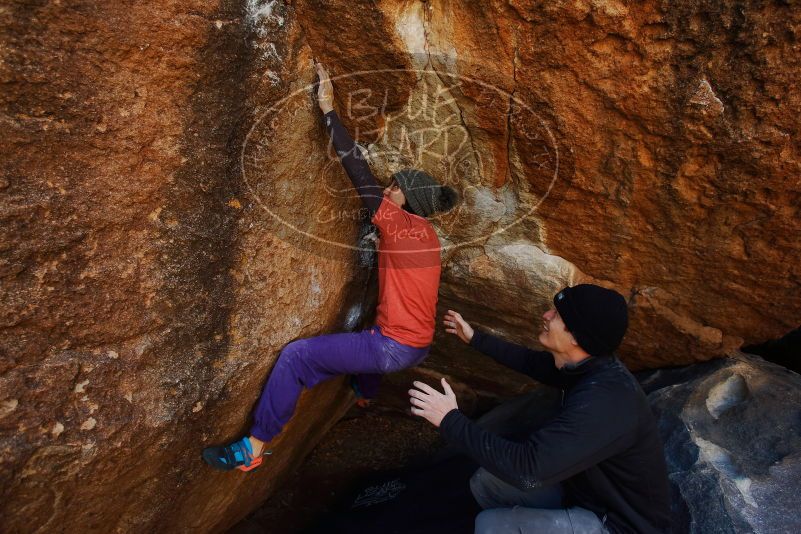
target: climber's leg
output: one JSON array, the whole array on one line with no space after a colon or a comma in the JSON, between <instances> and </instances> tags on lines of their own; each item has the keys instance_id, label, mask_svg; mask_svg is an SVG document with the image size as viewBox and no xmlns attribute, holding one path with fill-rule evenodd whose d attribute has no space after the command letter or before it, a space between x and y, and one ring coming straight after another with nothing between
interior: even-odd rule
<instances>
[{"instance_id":1,"label":"climber's leg","mask_svg":"<svg viewBox=\"0 0 801 534\"><path fill-rule=\"evenodd\" d=\"M366 406L369 400L376 397L384 374L398 370L415 366L422 362L428 354L428 348L418 348L407 346L381 335L383 339L381 356L383 360L381 373L362 373L351 377L351 386L356 394L360 406ZM380 334L380 327L375 327Z\"/></svg>"},{"instance_id":2,"label":"climber's leg","mask_svg":"<svg viewBox=\"0 0 801 534\"><path fill-rule=\"evenodd\" d=\"M292 416L298 399L303 388L310 388L323 381L344 374L383 374L414 365L426 355L428 350L405 346L382 335L378 326L361 332L328 335L294 341L285 347L270 375L254 413L254 422L250 434L259 440L267 442L277 435Z\"/></svg>"},{"instance_id":3,"label":"climber's leg","mask_svg":"<svg viewBox=\"0 0 801 534\"><path fill-rule=\"evenodd\" d=\"M351 386L359 400L368 400L376 397L379 389L382 378L382 374L361 374L351 376Z\"/></svg>"},{"instance_id":4,"label":"climber's leg","mask_svg":"<svg viewBox=\"0 0 801 534\"><path fill-rule=\"evenodd\" d=\"M344 374L382 374L417 365L428 354L428 348L415 348L404 345L382 335L378 326L361 332L328 335L294 341L282 350L265 386L254 413L254 421L250 436L224 447L210 447L204 450L203 457L213 467L226 470L237 468L245 471L253 469L261 463L264 444L278 434L291 417L303 387L310 388L322 381Z\"/></svg>"},{"instance_id":5,"label":"climber's leg","mask_svg":"<svg viewBox=\"0 0 801 534\"><path fill-rule=\"evenodd\" d=\"M372 348L369 332L336 334L297 340L290 343L282 350L275 365L270 374L254 412L254 421L250 434L263 442L268 442L278 434L291 417L303 388L310 388L322 381L347 372L346 368L364 358L365 353L370 352Z\"/></svg>"},{"instance_id":6,"label":"climber's leg","mask_svg":"<svg viewBox=\"0 0 801 534\"><path fill-rule=\"evenodd\" d=\"M382 348L386 356L386 364L398 366L395 370L409 368L417 365L423 361L429 352L427 348L420 349L401 344L388 338L384 338L386 342ZM393 371L387 370L381 373L364 373L356 375L351 378L351 385L359 399L369 400L377 396L384 373L385 374Z\"/></svg>"}]
</instances>

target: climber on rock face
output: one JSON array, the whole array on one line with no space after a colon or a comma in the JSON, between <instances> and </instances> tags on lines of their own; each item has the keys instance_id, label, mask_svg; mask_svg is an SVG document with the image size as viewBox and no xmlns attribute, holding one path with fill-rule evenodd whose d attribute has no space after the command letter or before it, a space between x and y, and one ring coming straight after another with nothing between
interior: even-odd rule
<instances>
[{"instance_id":1,"label":"climber on rock face","mask_svg":"<svg viewBox=\"0 0 801 534\"><path fill-rule=\"evenodd\" d=\"M203 459L213 467L223 470L239 469L247 472L261 464L266 444L279 434L292 415L302 390L339 375L352 374L351 383L357 398L368 399L376 394L381 375L417 365L427 356L435 328L435 316L441 267L439 239L428 217L452 208L458 196L452 188L438 184L429 174L419 170L403 170L394 174L388 188L378 184L362 154L342 124L333 108L333 87L326 70L318 62L317 73L319 78L318 103L334 149L379 232L378 260L379 298L374 326L361 332L332 334L291 342L282 350L265 386L254 412L254 421L249 435L228 445L203 449Z\"/></svg>"},{"instance_id":2,"label":"climber on rock face","mask_svg":"<svg viewBox=\"0 0 801 534\"><path fill-rule=\"evenodd\" d=\"M445 330L504 365L563 392L558 414L536 429L525 429L529 436L520 442L483 429L460 412L453 391L443 378L444 394L419 381L410 392L412 411L435 425L449 442L481 465L470 480L471 493L484 511L476 517L475 533L547 532L551 533L666 532L670 530L670 504L666 462L655 420L639 383L613 354L621 342L628 325L627 303L620 293L594 285L586 284L565 288L553 297L554 307L544 314L539 341L549 352L535 351L472 328L457 312L449 310L444 317Z\"/></svg>"}]
</instances>

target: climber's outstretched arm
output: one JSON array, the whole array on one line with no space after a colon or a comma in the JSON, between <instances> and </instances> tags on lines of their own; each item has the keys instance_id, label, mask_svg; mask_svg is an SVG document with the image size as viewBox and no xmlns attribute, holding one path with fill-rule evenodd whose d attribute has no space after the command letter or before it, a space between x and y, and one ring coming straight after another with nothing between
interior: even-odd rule
<instances>
[{"instance_id":1,"label":"climber's outstretched arm","mask_svg":"<svg viewBox=\"0 0 801 534\"><path fill-rule=\"evenodd\" d=\"M383 196L383 187L378 184L361 152L341 122L333 107L333 88L328 74L320 62L316 66L319 81L318 94L318 102L321 110L324 114L325 125L341 163L368 210L371 216L379 209Z\"/></svg>"}]
</instances>

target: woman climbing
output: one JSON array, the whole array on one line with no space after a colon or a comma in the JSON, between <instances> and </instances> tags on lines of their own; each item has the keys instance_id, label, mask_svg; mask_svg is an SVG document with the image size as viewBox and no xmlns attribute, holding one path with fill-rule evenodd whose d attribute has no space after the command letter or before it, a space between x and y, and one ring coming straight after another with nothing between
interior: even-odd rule
<instances>
[{"instance_id":1,"label":"woman climbing","mask_svg":"<svg viewBox=\"0 0 801 534\"><path fill-rule=\"evenodd\" d=\"M360 332L326 335L294 341L282 350L265 386L254 413L254 421L249 435L228 445L203 449L203 459L216 469L249 471L260 465L266 444L279 434L292 415L303 388L310 388L323 381L344 374L356 375L351 384L358 398L370 398L375 395L381 375L417 365L427 356L434 332L436 307L440 274L440 244L434 229L426 217L453 207L457 197L453 188L439 185L430 175L418 170L404 170L394 174L390 186L383 189L376 181L360 151L342 124L333 107L333 87L325 68L319 62L316 67L319 80L318 103L333 146L379 233L379 296L375 326Z\"/></svg>"}]
</instances>

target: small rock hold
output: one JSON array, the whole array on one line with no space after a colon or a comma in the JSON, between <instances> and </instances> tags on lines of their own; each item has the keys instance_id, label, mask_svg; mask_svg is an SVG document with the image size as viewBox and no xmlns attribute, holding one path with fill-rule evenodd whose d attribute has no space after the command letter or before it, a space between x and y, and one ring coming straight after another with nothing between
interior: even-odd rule
<instances>
[{"instance_id":1,"label":"small rock hold","mask_svg":"<svg viewBox=\"0 0 801 534\"><path fill-rule=\"evenodd\" d=\"M58 422L56 422L51 430L51 433L54 438L57 438L64 430L65 429L62 423Z\"/></svg>"},{"instance_id":2,"label":"small rock hold","mask_svg":"<svg viewBox=\"0 0 801 534\"><path fill-rule=\"evenodd\" d=\"M132 402L132 393L130 392L126 392L124 395L124 397L128 402Z\"/></svg>"},{"instance_id":3,"label":"small rock hold","mask_svg":"<svg viewBox=\"0 0 801 534\"><path fill-rule=\"evenodd\" d=\"M108 351L107 355L109 358L116 359L119 357L118 353L115 351L112 350Z\"/></svg>"},{"instance_id":4,"label":"small rock hold","mask_svg":"<svg viewBox=\"0 0 801 534\"><path fill-rule=\"evenodd\" d=\"M241 209L242 207L241 203L238 199L234 198L231 198L227 203L228 206L233 208L236 209Z\"/></svg>"},{"instance_id":5,"label":"small rock hold","mask_svg":"<svg viewBox=\"0 0 801 534\"><path fill-rule=\"evenodd\" d=\"M203 403L200 401L198 401L194 406L192 409L192 413L196 413L202 410L203 408Z\"/></svg>"},{"instance_id":6,"label":"small rock hold","mask_svg":"<svg viewBox=\"0 0 801 534\"><path fill-rule=\"evenodd\" d=\"M749 395L749 390L746 380L739 374L735 374L710 389L706 401L706 405L707 409L714 419L718 419L723 413L745 401Z\"/></svg>"},{"instance_id":7,"label":"small rock hold","mask_svg":"<svg viewBox=\"0 0 801 534\"><path fill-rule=\"evenodd\" d=\"M82 430L91 430L95 427L97 422L96 421L92 416L82 423L82 424L80 428Z\"/></svg>"},{"instance_id":8,"label":"small rock hold","mask_svg":"<svg viewBox=\"0 0 801 534\"><path fill-rule=\"evenodd\" d=\"M223 22L220 20L215 20L215 22L214 23L217 29L221 29L223 25Z\"/></svg>"},{"instance_id":9,"label":"small rock hold","mask_svg":"<svg viewBox=\"0 0 801 534\"><path fill-rule=\"evenodd\" d=\"M84 381L77 383L74 387L74 392L77 393L84 393L85 391L85 387L89 382L89 380L84 380Z\"/></svg>"},{"instance_id":10,"label":"small rock hold","mask_svg":"<svg viewBox=\"0 0 801 534\"><path fill-rule=\"evenodd\" d=\"M19 403L18 399L8 399L1 402L0 405L0 416L4 416L14 411L17 407Z\"/></svg>"},{"instance_id":11,"label":"small rock hold","mask_svg":"<svg viewBox=\"0 0 801 534\"><path fill-rule=\"evenodd\" d=\"M710 110L713 114L718 115L724 112L724 105L714 92L710 84L706 79L702 79L699 83L695 92L691 97L689 103Z\"/></svg>"}]
</instances>

